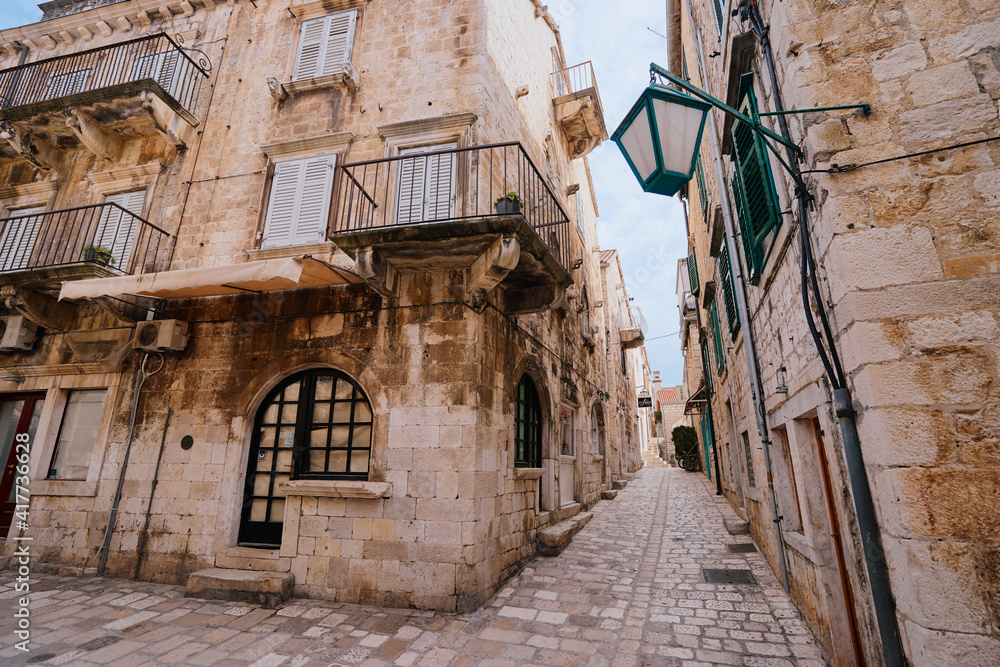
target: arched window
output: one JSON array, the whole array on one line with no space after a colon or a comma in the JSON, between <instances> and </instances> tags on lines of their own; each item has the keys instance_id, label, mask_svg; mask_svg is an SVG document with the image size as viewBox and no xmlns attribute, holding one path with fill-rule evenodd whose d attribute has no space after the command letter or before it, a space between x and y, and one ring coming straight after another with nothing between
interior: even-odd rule
<instances>
[{"instance_id":1,"label":"arched window","mask_svg":"<svg viewBox=\"0 0 1000 667\"><path fill-rule=\"evenodd\" d=\"M515 467L532 468L540 468L542 456L542 416L540 403L535 385L528 375L524 375L517 388L515 404Z\"/></svg>"},{"instance_id":2,"label":"arched window","mask_svg":"<svg viewBox=\"0 0 1000 667\"><path fill-rule=\"evenodd\" d=\"M291 479L368 479L373 419L369 401L357 383L341 372L328 369L313 369L290 376L271 391L262 403L256 415L249 457L239 542L249 546L273 547L280 544L285 498L279 485Z\"/></svg>"}]
</instances>

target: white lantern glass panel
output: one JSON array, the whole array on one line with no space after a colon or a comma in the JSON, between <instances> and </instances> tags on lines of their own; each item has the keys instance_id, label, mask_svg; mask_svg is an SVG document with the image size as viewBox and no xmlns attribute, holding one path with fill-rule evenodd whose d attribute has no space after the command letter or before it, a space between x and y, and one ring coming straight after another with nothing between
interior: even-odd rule
<instances>
[{"instance_id":1,"label":"white lantern glass panel","mask_svg":"<svg viewBox=\"0 0 1000 667\"><path fill-rule=\"evenodd\" d=\"M697 148L696 143L700 137L699 131L705 112L701 109L654 98L653 105L660 145L663 150L664 170L684 174L690 173Z\"/></svg>"},{"instance_id":2,"label":"white lantern glass panel","mask_svg":"<svg viewBox=\"0 0 1000 667\"><path fill-rule=\"evenodd\" d=\"M650 177L657 168L651 129L646 109L642 109L637 115L635 119L621 137L621 142L628 156L632 161L640 177L644 181Z\"/></svg>"}]
</instances>

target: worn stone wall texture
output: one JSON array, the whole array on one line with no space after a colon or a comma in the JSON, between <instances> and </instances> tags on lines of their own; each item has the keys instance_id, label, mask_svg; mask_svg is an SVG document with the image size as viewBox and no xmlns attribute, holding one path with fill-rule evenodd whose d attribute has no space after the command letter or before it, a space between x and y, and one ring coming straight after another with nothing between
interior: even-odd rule
<instances>
[{"instance_id":1,"label":"worn stone wall texture","mask_svg":"<svg viewBox=\"0 0 1000 667\"><path fill-rule=\"evenodd\" d=\"M344 136L337 164L383 158L394 150L386 135L408 122L415 142L429 142L442 125L465 145L520 141L570 217L569 254L574 282L558 309L507 318L503 290L493 291L481 312L465 304L467 272L445 266L401 275L397 298L383 298L364 284L164 301L155 316L188 322L190 339L183 354L168 354L142 386L116 530L108 554L108 574L183 584L189 572L208 567L291 572L297 595L450 611L476 608L534 554L537 531L596 501L613 480L641 466L638 442L627 429L635 424L635 387L620 377L618 321L606 296L608 279L598 259L597 207L586 159L572 160L553 111L549 80L562 46L544 11L533 2L334 0L327 3L206 3L144 11L141 1L119 20L108 7L61 16L48 23L0 31L0 68L16 65L13 41L31 40L33 61L159 32L182 33L213 62L193 113L200 123L185 135L186 149L176 150L157 134L126 141L119 161L101 159L82 147L66 150L51 171L36 170L7 149L0 156L0 213L38 202L55 209L102 202L108 194L147 187L143 216L175 237L155 268L162 271L229 265L256 260L273 164L261 146L300 140L307 146L328 135ZM46 401L32 463L31 534L41 566L73 573L95 567L128 441L130 407L141 354L130 351L134 328L96 305L80 304L73 324L64 332L46 330L32 351L3 355L0 392L45 391ZM237 538L255 412L268 391L295 371L318 367L338 368L360 384L372 404L374 419L370 480L392 485L384 499L291 495L286 502L280 550L238 547ZM301 17L347 8L361 9L352 62L358 74L358 89L338 86L274 98L266 78L287 82L292 74ZM45 479L68 390L104 387L109 389L87 480L68 482ZM514 468L514 393L525 372L538 386L543 408L543 476L528 480ZM560 461L559 413L572 414L575 455L571 472ZM302 250L354 272L354 261L330 244ZM617 309L623 296L619 270L610 291ZM178 445L186 434L196 443L188 450ZM467 119L467 128L454 129L455 117ZM568 486L573 505L559 502Z\"/></svg>"},{"instance_id":2,"label":"worn stone wall texture","mask_svg":"<svg viewBox=\"0 0 1000 667\"><path fill-rule=\"evenodd\" d=\"M1000 142L991 141L837 173L813 173L805 176L817 205L808 218L824 296L854 400L867 475L873 492L906 656L915 665L965 664L990 665L1000 661L996 511L1000 490L1000 405L997 331L1000 304L998 197ZM759 2L772 45L784 108L795 109L869 102L874 110L817 112L788 116L791 138L805 150L804 170L856 165L1000 136L1000 9L995 2L821 2ZM803 314L799 279L800 243L792 184L771 156L783 218L758 286L746 286L765 397L770 446L793 596L836 664L854 664L832 540L828 500L845 540L845 558L861 640L869 661L878 664L877 638L839 434L827 384ZM716 425L717 437L739 444L739 432L748 431L757 485L751 488L745 470L726 482L727 497L749 519L756 538L777 571L779 564L764 474L763 449L752 414L742 331L727 351L727 371L716 379L715 411L731 400L735 415L734 434L724 422ZM718 47L712 2L684 2L685 56L694 81L722 99L727 98L733 38L750 27L727 15L718 58L705 58L707 81L699 72L693 39L699 34L705 57ZM761 44L753 55L754 89L762 111L776 108ZM697 197L691 194L692 247L707 261L709 241ZM706 169L710 207L722 203L713 169ZM703 284L718 271L711 261L700 264ZM834 496L823 493L822 468L826 466ZM701 154L707 166L712 154L706 137ZM785 467L794 471L795 481L783 483ZM723 161L727 179L733 171L727 155Z\"/></svg>"}]
</instances>

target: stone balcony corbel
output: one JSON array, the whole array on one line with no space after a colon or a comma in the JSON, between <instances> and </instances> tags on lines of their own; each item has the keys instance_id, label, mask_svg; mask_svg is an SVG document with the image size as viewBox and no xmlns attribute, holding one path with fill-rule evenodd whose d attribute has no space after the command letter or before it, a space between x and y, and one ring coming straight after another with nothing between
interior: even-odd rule
<instances>
[{"instance_id":1,"label":"stone balcony corbel","mask_svg":"<svg viewBox=\"0 0 1000 667\"><path fill-rule=\"evenodd\" d=\"M178 114L171 109L158 97L148 92L143 92L140 96L142 108L148 115L156 131L160 133L166 141L179 150L186 150L186 143L182 137L183 129L182 120Z\"/></svg>"},{"instance_id":2,"label":"stone balcony corbel","mask_svg":"<svg viewBox=\"0 0 1000 667\"><path fill-rule=\"evenodd\" d=\"M268 83L272 96L279 101L288 96L293 96L301 93L324 89L341 87L353 91L358 90L360 83L358 73L350 63L344 63L341 67L341 71L329 75L287 82L279 82L272 77L268 78Z\"/></svg>"},{"instance_id":3,"label":"stone balcony corbel","mask_svg":"<svg viewBox=\"0 0 1000 667\"><path fill-rule=\"evenodd\" d=\"M59 301L49 296L12 285L6 285L0 288L0 294L6 307L17 311L34 324L49 330L60 331L68 329L73 323L77 314L77 308L73 304Z\"/></svg>"},{"instance_id":4,"label":"stone balcony corbel","mask_svg":"<svg viewBox=\"0 0 1000 667\"><path fill-rule=\"evenodd\" d=\"M70 108L65 113L67 117L66 123L83 145L99 158L116 161L120 158L123 148L123 143L115 133L107 130L87 113L75 108Z\"/></svg>"},{"instance_id":5,"label":"stone balcony corbel","mask_svg":"<svg viewBox=\"0 0 1000 667\"><path fill-rule=\"evenodd\" d=\"M367 246L357 250L355 259L359 276L375 291L384 297L391 298L397 296L399 284L399 276L395 268L385 260L373 246Z\"/></svg>"},{"instance_id":6,"label":"stone balcony corbel","mask_svg":"<svg viewBox=\"0 0 1000 667\"><path fill-rule=\"evenodd\" d=\"M50 170L58 161L58 156L55 148L41 138L9 121L0 120L0 139L5 139L19 155L36 167L43 170Z\"/></svg>"},{"instance_id":7,"label":"stone balcony corbel","mask_svg":"<svg viewBox=\"0 0 1000 667\"><path fill-rule=\"evenodd\" d=\"M468 270L467 279L467 293L466 300L472 308L479 310L486 302L486 295L506 278L511 271L516 268L520 258L520 244L514 236L504 236L493 243L479 256Z\"/></svg>"}]
</instances>

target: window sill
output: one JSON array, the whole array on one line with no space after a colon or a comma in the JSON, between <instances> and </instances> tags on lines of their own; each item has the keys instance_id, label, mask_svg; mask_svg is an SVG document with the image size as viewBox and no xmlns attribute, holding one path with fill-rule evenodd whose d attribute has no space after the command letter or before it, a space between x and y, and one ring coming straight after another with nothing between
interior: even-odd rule
<instances>
[{"instance_id":1,"label":"window sill","mask_svg":"<svg viewBox=\"0 0 1000 667\"><path fill-rule=\"evenodd\" d=\"M514 480L531 480L540 478L544 474L545 470L544 468L518 468L514 467Z\"/></svg>"},{"instance_id":2,"label":"window sill","mask_svg":"<svg viewBox=\"0 0 1000 667\"><path fill-rule=\"evenodd\" d=\"M390 497L392 491L392 483L384 482L358 481L347 480L297 480L280 483L277 489L289 496L374 499Z\"/></svg>"},{"instance_id":3,"label":"window sill","mask_svg":"<svg viewBox=\"0 0 1000 667\"><path fill-rule=\"evenodd\" d=\"M31 496L57 496L80 497L96 497L97 481L79 480L45 480L31 480Z\"/></svg>"},{"instance_id":4,"label":"window sill","mask_svg":"<svg viewBox=\"0 0 1000 667\"><path fill-rule=\"evenodd\" d=\"M325 257L331 255L335 250L335 245L330 241L304 245L284 246L269 248L264 248L245 251L251 261L304 256Z\"/></svg>"},{"instance_id":5,"label":"window sill","mask_svg":"<svg viewBox=\"0 0 1000 667\"><path fill-rule=\"evenodd\" d=\"M596 455L592 457L592 461L597 462L603 461L605 456L601 455Z\"/></svg>"},{"instance_id":6,"label":"window sill","mask_svg":"<svg viewBox=\"0 0 1000 667\"><path fill-rule=\"evenodd\" d=\"M341 66L341 72L329 75L285 82L280 82L273 77L268 77L267 82L272 96L276 101L280 101L288 97L303 93L332 88L344 88L355 92L359 87L359 79L357 71L350 63L346 63Z\"/></svg>"}]
</instances>

